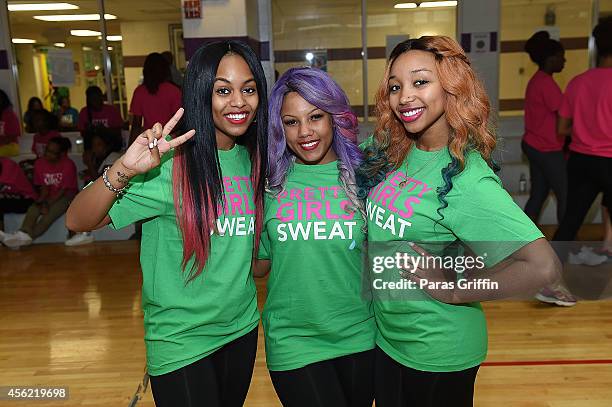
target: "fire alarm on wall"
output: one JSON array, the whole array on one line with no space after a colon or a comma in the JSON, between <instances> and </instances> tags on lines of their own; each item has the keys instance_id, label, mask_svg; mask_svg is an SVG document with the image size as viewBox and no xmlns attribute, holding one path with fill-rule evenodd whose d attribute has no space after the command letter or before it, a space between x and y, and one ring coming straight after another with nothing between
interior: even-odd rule
<instances>
[{"instance_id":1,"label":"fire alarm on wall","mask_svg":"<svg viewBox=\"0 0 612 407\"><path fill-rule=\"evenodd\" d=\"M185 0L183 4L184 15L185 19L194 19L201 18L201 0Z\"/></svg>"}]
</instances>

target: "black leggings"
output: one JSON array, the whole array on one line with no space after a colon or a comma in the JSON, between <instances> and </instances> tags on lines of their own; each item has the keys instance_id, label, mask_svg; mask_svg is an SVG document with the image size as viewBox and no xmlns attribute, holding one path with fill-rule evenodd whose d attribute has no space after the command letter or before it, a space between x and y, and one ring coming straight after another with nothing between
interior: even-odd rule
<instances>
[{"instance_id":1,"label":"black leggings","mask_svg":"<svg viewBox=\"0 0 612 407\"><path fill-rule=\"evenodd\" d=\"M573 241L595 199L600 192L604 193L603 205L609 208L612 200L612 158L594 156L571 152L568 162L568 199L566 213L553 238L556 241Z\"/></svg>"},{"instance_id":2,"label":"black leggings","mask_svg":"<svg viewBox=\"0 0 612 407\"><path fill-rule=\"evenodd\" d=\"M18 214L26 213L29 207L33 204L34 200L27 198L19 197L11 195L4 195L0 194L0 230L4 231L4 214L9 213L20 213Z\"/></svg>"},{"instance_id":3,"label":"black leggings","mask_svg":"<svg viewBox=\"0 0 612 407\"><path fill-rule=\"evenodd\" d=\"M381 349L376 347L376 387L375 391L376 407L473 407L474 385L479 366L456 372L428 372L416 370L402 365L397 362L384 353Z\"/></svg>"},{"instance_id":4,"label":"black leggings","mask_svg":"<svg viewBox=\"0 0 612 407\"><path fill-rule=\"evenodd\" d=\"M256 327L253 331L227 344L212 354L189 365L172 372L150 378L153 396L157 407L238 407L243 406L251 380L257 348L258 331Z\"/></svg>"},{"instance_id":5,"label":"black leggings","mask_svg":"<svg viewBox=\"0 0 612 407\"><path fill-rule=\"evenodd\" d=\"M562 151L548 152L540 152L523 141L522 148L529 161L531 187L529 198L525 206L524 210L528 217L535 223L537 223L544 203L548 197L551 188L556 196L557 204L557 221L561 222L565 213L567 196L567 177L566 162Z\"/></svg>"},{"instance_id":6,"label":"black leggings","mask_svg":"<svg viewBox=\"0 0 612 407\"><path fill-rule=\"evenodd\" d=\"M270 375L277 394L284 407L371 407L374 396L374 350L371 350L314 363L301 368L285 371L270 371Z\"/></svg>"}]
</instances>

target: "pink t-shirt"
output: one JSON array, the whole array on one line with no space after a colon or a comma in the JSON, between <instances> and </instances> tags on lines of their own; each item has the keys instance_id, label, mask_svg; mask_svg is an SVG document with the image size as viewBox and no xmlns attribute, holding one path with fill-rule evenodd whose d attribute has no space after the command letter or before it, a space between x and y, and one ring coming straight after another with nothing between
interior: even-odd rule
<instances>
[{"instance_id":1,"label":"pink t-shirt","mask_svg":"<svg viewBox=\"0 0 612 407\"><path fill-rule=\"evenodd\" d=\"M100 111L91 111L91 124L94 126L101 126L109 128L121 128L123 125L123 121L120 112L113 106L106 104L105 103ZM79 114L79 120L78 127L79 131L85 131L88 127L90 123L89 121L88 108L84 107Z\"/></svg>"},{"instance_id":2,"label":"pink t-shirt","mask_svg":"<svg viewBox=\"0 0 612 407\"><path fill-rule=\"evenodd\" d=\"M34 178L33 176L34 185L49 187L49 199L53 199L59 194L60 190L64 189L68 197L74 196L78 192L77 173L76 166L72 160L65 155L56 163L52 163L43 157L35 161L34 168Z\"/></svg>"},{"instance_id":3,"label":"pink t-shirt","mask_svg":"<svg viewBox=\"0 0 612 407\"><path fill-rule=\"evenodd\" d=\"M36 192L19 165L11 159L0 157L0 164L1 168L0 173L0 194L5 195L13 195L21 197L28 198L35 200L37 196Z\"/></svg>"},{"instance_id":4,"label":"pink t-shirt","mask_svg":"<svg viewBox=\"0 0 612 407\"><path fill-rule=\"evenodd\" d=\"M6 108L0 116L0 138L2 141L0 145L11 143L15 143L18 141L18 137L21 135L21 131L19 119L16 115L11 108Z\"/></svg>"},{"instance_id":5,"label":"pink t-shirt","mask_svg":"<svg viewBox=\"0 0 612 407\"><path fill-rule=\"evenodd\" d=\"M593 68L573 78L568 84L559 113L564 118L572 119L573 123L572 132L572 139L569 149L573 151L584 154L612 158L612 68Z\"/></svg>"},{"instance_id":6,"label":"pink t-shirt","mask_svg":"<svg viewBox=\"0 0 612 407\"><path fill-rule=\"evenodd\" d=\"M33 138L32 151L37 157L37 158L41 158L45 152L46 146L51 139L62 135L56 130L51 130L45 134L36 133Z\"/></svg>"},{"instance_id":7,"label":"pink t-shirt","mask_svg":"<svg viewBox=\"0 0 612 407\"><path fill-rule=\"evenodd\" d=\"M130 106L130 114L143 117L143 125L145 129L150 129L157 121L164 126L182 105L181 92L179 88L173 84L165 82L160 85L156 94L150 94L144 85L140 85L135 89Z\"/></svg>"},{"instance_id":8,"label":"pink t-shirt","mask_svg":"<svg viewBox=\"0 0 612 407\"><path fill-rule=\"evenodd\" d=\"M561 90L552 77L539 69L530 80L527 86L525 98L524 113L525 130L523 141L530 146L539 151L543 152L562 151L564 143L564 138L559 136L557 132L557 113L561 105L563 97Z\"/></svg>"}]
</instances>

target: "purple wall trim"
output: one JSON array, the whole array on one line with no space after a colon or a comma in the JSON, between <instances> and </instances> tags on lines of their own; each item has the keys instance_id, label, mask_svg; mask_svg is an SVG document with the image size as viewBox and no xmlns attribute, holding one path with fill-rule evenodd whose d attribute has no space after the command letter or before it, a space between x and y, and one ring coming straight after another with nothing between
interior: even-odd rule
<instances>
[{"instance_id":1,"label":"purple wall trim","mask_svg":"<svg viewBox=\"0 0 612 407\"><path fill-rule=\"evenodd\" d=\"M184 38L184 42L186 59L189 60L191 56L195 53L198 48L207 43L212 42L226 40L233 40L245 42L251 47L262 61L270 61L270 45L268 41L262 42L246 36L237 36L235 37L212 37Z\"/></svg>"},{"instance_id":2,"label":"purple wall trim","mask_svg":"<svg viewBox=\"0 0 612 407\"><path fill-rule=\"evenodd\" d=\"M8 55L6 50L0 50L0 69L5 70L9 69L8 59Z\"/></svg>"}]
</instances>

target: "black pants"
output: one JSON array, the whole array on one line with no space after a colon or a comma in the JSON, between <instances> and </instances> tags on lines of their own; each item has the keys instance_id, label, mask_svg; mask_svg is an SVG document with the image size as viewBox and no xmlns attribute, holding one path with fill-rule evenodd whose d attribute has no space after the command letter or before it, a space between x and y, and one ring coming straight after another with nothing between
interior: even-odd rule
<instances>
[{"instance_id":1,"label":"black pants","mask_svg":"<svg viewBox=\"0 0 612 407\"><path fill-rule=\"evenodd\" d=\"M474 384L479 366L456 372L428 372L412 369L400 364L384 353L381 349L376 347L376 388L375 393L376 407L473 407Z\"/></svg>"},{"instance_id":2,"label":"black pants","mask_svg":"<svg viewBox=\"0 0 612 407\"><path fill-rule=\"evenodd\" d=\"M4 213L25 213L34 201L32 199L6 195L0 195L0 230L4 231Z\"/></svg>"},{"instance_id":3,"label":"black pants","mask_svg":"<svg viewBox=\"0 0 612 407\"><path fill-rule=\"evenodd\" d=\"M561 222L564 216L566 208L567 192L567 175L566 162L562 151L550 152L541 152L524 142L522 142L522 149L529 161L531 186L529 198L525 206L524 210L528 217L537 224L542 208L552 188L557 201L557 221Z\"/></svg>"},{"instance_id":4,"label":"black pants","mask_svg":"<svg viewBox=\"0 0 612 407\"><path fill-rule=\"evenodd\" d=\"M258 331L256 327L253 331L231 342L212 354L187 366L167 374L156 376L151 376L151 386L154 399L157 407L238 407L243 406L251 380L257 347Z\"/></svg>"},{"instance_id":5,"label":"black pants","mask_svg":"<svg viewBox=\"0 0 612 407\"><path fill-rule=\"evenodd\" d=\"M270 375L277 394L284 407L371 407L374 396L374 350L371 350L310 364L301 368L285 371L270 371Z\"/></svg>"},{"instance_id":6,"label":"black pants","mask_svg":"<svg viewBox=\"0 0 612 407\"><path fill-rule=\"evenodd\" d=\"M574 241L578 231L595 199L600 192L604 192L604 205L609 207L612 194L612 158L594 156L571 152L568 162L568 197L566 213L555 234L552 240L559 241Z\"/></svg>"}]
</instances>

